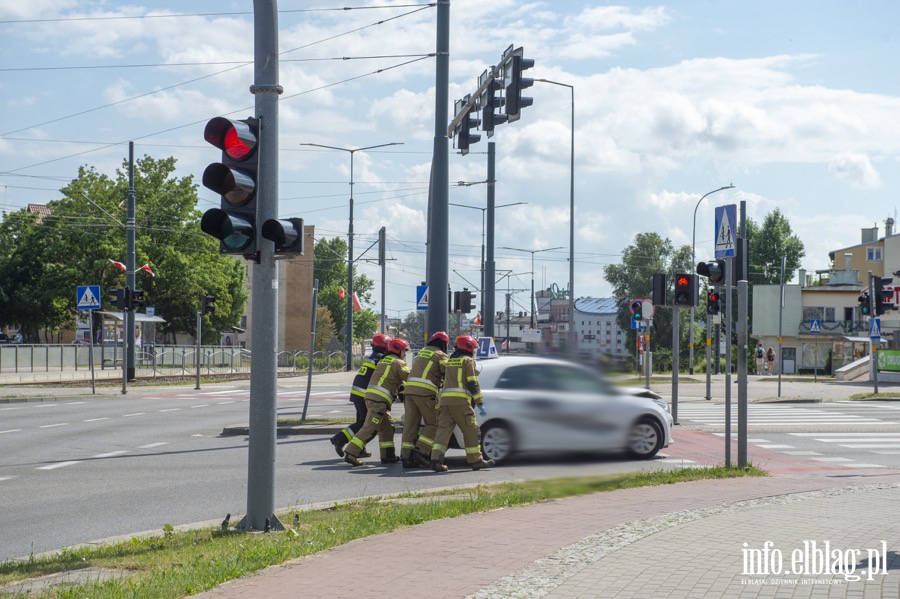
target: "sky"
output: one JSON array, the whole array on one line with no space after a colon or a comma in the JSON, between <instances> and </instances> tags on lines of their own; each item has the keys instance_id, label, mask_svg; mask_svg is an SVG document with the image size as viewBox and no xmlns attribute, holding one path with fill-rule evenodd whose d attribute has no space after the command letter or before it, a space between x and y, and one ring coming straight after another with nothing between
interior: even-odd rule
<instances>
[{"instance_id":1,"label":"sky","mask_svg":"<svg viewBox=\"0 0 900 599\"><path fill-rule=\"evenodd\" d=\"M528 310L530 286L568 288L571 98L575 103L575 297L610 297L602 268L617 262L638 233L655 232L679 246L695 244L697 260L713 259L715 207L746 202L748 216L758 222L778 207L807 249L802 265L808 272L830 268L828 252L859 243L862 228L878 227L882 237L887 217L896 218L900 177L900 83L895 62L900 52L900 3L887 0L629 2L618 4L561 0L451 0L449 104L441 122L451 121L454 100L476 90L478 76L512 44L536 63L525 75L568 84L574 89L538 82L525 93L534 99L519 121L499 126L496 133L496 197L497 211L498 310L510 290L514 310ZM31 0L0 5L0 212L60 198L59 190L87 165L113 177L135 142L135 155L177 158L177 176L199 176L220 153L203 141L203 126L213 116L244 118L253 114L253 8L251 0L134 3L116 0ZM302 145L316 143L348 149L391 143L398 145L353 153L354 247L359 269L375 281L375 302L382 279L373 244L382 225L387 229L387 316L402 317L415 309L415 287L424 280L427 189L435 131L435 61L437 9L425 3L358 0L342 3L281 0L279 8L279 130L279 214L315 225L317 238L348 236L351 153ZM484 134L465 157L450 149L449 194L450 208L450 280L453 290L479 287L488 140ZM218 207L219 197L200 185L198 210ZM727 184L731 189L700 197Z\"/></svg>"}]
</instances>

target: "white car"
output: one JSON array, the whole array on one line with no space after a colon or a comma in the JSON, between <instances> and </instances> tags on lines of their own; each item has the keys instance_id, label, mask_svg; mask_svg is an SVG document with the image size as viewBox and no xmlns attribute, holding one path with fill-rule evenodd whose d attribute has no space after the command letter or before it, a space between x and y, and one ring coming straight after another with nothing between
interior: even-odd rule
<instances>
[{"instance_id":1,"label":"white car","mask_svg":"<svg viewBox=\"0 0 900 599\"><path fill-rule=\"evenodd\" d=\"M623 450L636 459L649 459L673 442L672 433L673 421L666 403L657 398L641 396L641 389L620 389L595 372L578 364L550 358L524 356L478 361L479 379L483 394L486 416L477 416L481 431L482 451L485 457L499 463L520 452L590 452ZM457 427L450 447L462 447L462 435Z\"/></svg>"}]
</instances>

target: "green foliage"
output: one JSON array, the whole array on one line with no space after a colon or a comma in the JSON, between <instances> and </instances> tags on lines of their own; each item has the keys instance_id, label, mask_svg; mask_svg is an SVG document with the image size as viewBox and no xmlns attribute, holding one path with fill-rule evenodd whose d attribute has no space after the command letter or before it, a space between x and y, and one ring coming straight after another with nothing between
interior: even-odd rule
<instances>
[{"instance_id":1,"label":"green foliage","mask_svg":"<svg viewBox=\"0 0 900 599\"><path fill-rule=\"evenodd\" d=\"M329 310L335 333L343 340L347 317L348 297L340 298L339 289L347 290L347 263L348 247L346 241L338 237L316 240L314 251L314 277L319 282L318 304L325 307ZM353 340L360 341L370 336L377 330L378 316L374 311L365 308L353 314ZM371 292L374 286L373 281L364 275L357 275L354 266L353 289L362 305L371 302Z\"/></svg>"}]
</instances>

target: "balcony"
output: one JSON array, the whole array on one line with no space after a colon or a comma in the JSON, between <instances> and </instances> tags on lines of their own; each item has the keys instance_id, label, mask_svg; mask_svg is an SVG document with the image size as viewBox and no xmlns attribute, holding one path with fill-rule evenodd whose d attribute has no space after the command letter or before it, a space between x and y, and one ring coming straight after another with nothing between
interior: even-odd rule
<instances>
[{"instance_id":1,"label":"balcony","mask_svg":"<svg viewBox=\"0 0 900 599\"><path fill-rule=\"evenodd\" d=\"M868 320L841 320L837 321L821 321L821 335L834 336L868 336L869 330L869 324ZM799 335L810 335L810 321L805 321L800 324L799 331Z\"/></svg>"}]
</instances>

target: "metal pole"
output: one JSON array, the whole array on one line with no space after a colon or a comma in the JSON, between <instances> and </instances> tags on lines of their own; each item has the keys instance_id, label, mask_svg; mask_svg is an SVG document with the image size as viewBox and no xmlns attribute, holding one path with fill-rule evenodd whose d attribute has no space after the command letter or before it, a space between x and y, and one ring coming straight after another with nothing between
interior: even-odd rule
<instances>
[{"instance_id":1,"label":"metal pole","mask_svg":"<svg viewBox=\"0 0 900 599\"><path fill-rule=\"evenodd\" d=\"M878 380L877 355L877 345L871 337L870 333L870 363L874 385L874 392L876 395L879 391ZM875 307L876 303L875 299L874 278L872 272L868 271L868 278L869 299L870 307L870 320L877 317ZM882 289L877 289L879 294ZM871 322L870 324L870 330L871 332Z\"/></svg>"},{"instance_id":2,"label":"metal pole","mask_svg":"<svg viewBox=\"0 0 900 599\"><path fill-rule=\"evenodd\" d=\"M428 218L430 235L427 258L427 282L430 290L425 329L430 332L447 330L449 308L443 289L449 289L449 273L448 250L449 245L448 212L449 177L448 170L448 141L447 126L449 83L449 44L450 0L437 0L436 52L435 65L435 121L431 187L431 202Z\"/></svg>"},{"instance_id":3,"label":"metal pole","mask_svg":"<svg viewBox=\"0 0 900 599\"><path fill-rule=\"evenodd\" d=\"M201 353L202 343L201 339L202 335L202 310L197 312L196 327L196 356L195 360L196 372L196 382L195 389L198 390L202 387L200 386L201 364Z\"/></svg>"},{"instance_id":4,"label":"metal pole","mask_svg":"<svg viewBox=\"0 0 900 599\"><path fill-rule=\"evenodd\" d=\"M725 466L731 468L731 379L732 363L731 356L732 344L731 340L732 322L732 307L731 280L733 268L733 258L727 258L725 262L725 278L724 285L725 289L726 321L724 333L726 346L725 351Z\"/></svg>"},{"instance_id":5,"label":"metal pole","mask_svg":"<svg viewBox=\"0 0 900 599\"><path fill-rule=\"evenodd\" d=\"M706 393L705 398L707 401L711 401L711 374L712 370L711 359L711 319L708 314L706 321Z\"/></svg>"},{"instance_id":6,"label":"metal pole","mask_svg":"<svg viewBox=\"0 0 900 599\"><path fill-rule=\"evenodd\" d=\"M346 329L345 345L346 357L346 371L353 371L353 358L352 354L353 342L353 224L354 202L353 192L354 182L354 158L355 150L349 150L350 154L350 186L348 239L347 288Z\"/></svg>"},{"instance_id":7,"label":"metal pole","mask_svg":"<svg viewBox=\"0 0 900 599\"><path fill-rule=\"evenodd\" d=\"M88 310L89 330L89 364L91 372L92 388L92 394L96 394L95 379L95 369L93 356L94 344L93 310Z\"/></svg>"},{"instance_id":8,"label":"metal pole","mask_svg":"<svg viewBox=\"0 0 900 599\"><path fill-rule=\"evenodd\" d=\"M135 239L135 206L134 175L134 143L129 141L129 187L126 199L127 211L126 229L127 233L126 270L126 286L132 290L136 289L135 282L135 254L136 250ZM124 314L125 319L123 339L127 340L124 358L127 365L127 380L134 380L135 376L135 336L134 327L135 317L130 305Z\"/></svg>"},{"instance_id":9,"label":"metal pole","mask_svg":"<svg viewBox=\"0 0 900 599\"><path fill-rule=\"evenodd\" d=\"M782 333L783 313L785 301L784 300L784 284L786 264L786 254L782 259L780 281L780 296L779 315L778 342L778 358L779 362L778 375L778 392L777 396L781 398L781 388L783 364L782 353Z\"/></svg>"},{"instance_id":10,"label":"metal pole","mask_svg":"<svg viewBox=\"0 0 900 599\"><path fill-rule=\"evenodd\" d=\"M386 315L385 307L386 303L386 240L386 227L382 227L379 231L379 260L381 267L381 324L380 331L387 334Z\"/></svg>"},{"instance_id":11,"label":"metal pole","mask_svg":"<svg viewBox=\"0 0 900 599\"><path fill-rule=\"evenodd\" d=\"M748 342L747 318L748 314L748 283L745 279L737 282L738 302L738 320L737 324L738 344L737 355L738 369L738 468L745 468L748 464L747 454L748 430L747 362Z\"/></svg>"},{"instance_id":12,"label":"metal pole","mask_svg":"<svg viewBox=\"0 0 900 599\"><path fill-rule=\"evenodd\" d=\"M121 394L127 394L127 359L128 337L124 330L125 324L127 321L127 314L129 313L129 309L127 306L123 312L123 332L122 336L123 342L122 369L122 385ZM130 288L126 286L125 291L126 297L128 297ZM114 361L117 354L118 348L114 346Z\"/></svg>"},{"instance_id":13,"label":"metal pole","mask_svg":"<svg viewBox=\"0 0 900 599\"><path fill-rule=\"evenodd\" d=\"M574 277L574 254L575 232L574 222L575 216L574 171L575 137L575 111L574 86L570 86L571 96L570 150L570 189L569 256L569 305L568 309L569 325L567 340L567 351L571 357L576 353L574 328L575 314Z\"/></svg>"},{"instance_id":14,"label":"metal pole","mask_svg":"<svg viewBox=\"0 0 900 599\"><path fill-rule=\"evenodd\" d=\"M274 254L274 243L261 238L258 243L258 262L252 265L253 303L251 317L251 343L253 354L250 379L249 434L247 494L247 512L239 527L244 530L283 529L274 513L275 495L275 462L277 367L275 357L277 334L277 292L278 276ZM254 0L254 83L249 90L254 94L256 115L260 120L260 152L257 200L257 223L278 218L278 159L279 149L278 116L278 95L284 91L278 83L278 32L276 0Z\"/></svg>"},{"instance_id":15,"label":"metal pole","mask_svg":"<svg viewBox=\"0 0 900 599\"><path fill-rule=\"evenodd\" d=\"M318 279L315 278L312 295L312 308L310 335L310 344L307 383L307 388L301 420L305 421L310 397L311 387L311 382L313 371L313 360L315 343L316 327L316 311L318 288Z\"/></svg>"},{"instance_id":16,"label":"metal pole","mask_svg":"<svg viewBox=\"0 0 900 599\"><path fill-rule=\"evenodd\" d=\"M483 308L482 319L484 336L493 338L495 334L495 323L496 269L494 253L495 239L495 191L496 187L495 176L495 142L491 141L488 144L487 182L487 206L486 210L487 228L487 248L486 261L482 264L483 274Z\"/></svg>"},{"instance_id":17,"label":"metal pole","mask_svg":"<svg viewBox=\"0 0 900 599\"><path fill-rule=\"evenodd\" d=\"M672 334L673 335L672 348L672 416L674 424L679 424L677 415L678 411L678 386L679 364L679 352L680 348L679 335L679 327L680 321L679 314L680 310L678 305L674 305L673 308Z\"/></svg>"}]
</instances>

